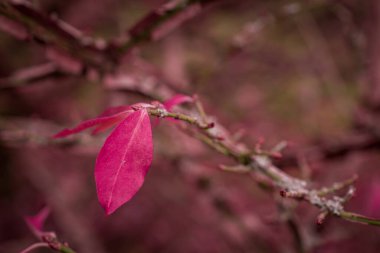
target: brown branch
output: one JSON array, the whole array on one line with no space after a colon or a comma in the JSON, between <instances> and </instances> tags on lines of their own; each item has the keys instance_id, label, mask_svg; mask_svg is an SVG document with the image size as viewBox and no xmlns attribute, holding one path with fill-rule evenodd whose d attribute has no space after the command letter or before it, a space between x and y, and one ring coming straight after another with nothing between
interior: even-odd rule
<instances>
[{"instance_id":1,"label":"brown branch","mask_svg":"<svg viewBox=\"0 0 380 253\"><path fill-rule=\"evenodd\" d=\"M10 89L34 83L38 81L43 80L50 78L58 77L67 75L69 73L63 73L57 65L51 62L47 63L22 69L17 71L10 76L5 78L0 78L0 90Z\"/></svg>"},{"instance_id":2,"label":"brown branch","mask_svg":"<svg viewBox=\"0 0 380 253\"><path fill-rule=\"evenodd\" d=\"M43 235L41 239L42 241L48 245L48 247L56 251L63 253L75 253L75 251L66 244L68 243L62 243L57 237L55 233L49 233L49 232L45 234L47 235Z\"/></svg>"},{"instance_id":3,"label":"brown branch","mask_svg":"<svg viewBox=\"0 0 380 253\"><path fill-rule=\"evenodd\" d=\"M221 140L219 135L215 134L215 130L220 126L206 125L196 118L183 114L166 112L161 109L149 111L151 115L161 117L171 117L188 123L197 127L197 130L188 130L187 132L217 151L232 158L238 163L265 176L269 181L283 192L283 196L305 201L310 204L318 208L322 212L326 212L350 221L366 223L372 225L380 225L380 221L345 211L343 207L344 199L337 196L328 197L318 195L318 190L311 188L308 183L288 175L273 165L270 157L239 149L240 143L236 143L226 137L226 140ZM15 2L0 2L0 13L10 19L23 25L32 36L31 38L41 43L51 45L68 53L73 56L80 59L86 66L97 68L108 71L108 63L112 63L114 59L113 54L104 54L107 50L97 47L93 41L86 43L82 36L77 36L65 29L61 21L57 21L42 15L25 3ZM147 41L152 40L160 36L155 36L154 32L166 30L160 26L178 14L186 10L188 6L207 4L213 1L192 1L175 1L151 13L133 28L129 32L130 37L117 53L119 55L126 52L135 46ZM107 47L108 50L113 47Z\"/></svg>"},{"instance_id":4,"label":"brown branch","mask_svg":"<svg viewBox=\"0 0 380 253\"><path fill-rule=\"evenodd\" d=\"M201 0L171 1L146 15L130 29L126 40L119 39L109 42L87 36L75 28L56 17L50 17L38 11L28 1L15 1L9 0L0 2L0 12L2 24L6 23L7 25L0 26L5 32L11 33L20 39L27 40L33 40L44 46L52 47L59 52L64 53L77 60L82 64L81 68L76 71L76 74L80 74L89 68L95 69L101 73L111 72L116 66L121 57L137 46L145 42L156 40L182 23L200 12L203 8L216 0ZM21 32L14 34L14 29L7 29L10 25Z\"/></svg>"},{"instance_id":5,"label":"brown branch","mask_svg":"<svg viewBox=\"0 0 380 253\"><path fill-rule=\"evenodd\" d=\"M31 6L29 2L23 1L2 1L0 4L0 14L25 29L28 35L25 39L35 41L45 46L50 46L60 51L64 52L73 57L80 60L84 65L90 67L100 70L106 69L110 67L110 58L104 52L103 48L99 47L99 41L83 35L83 34L63 21L43 14Z\"/></svg>"},{"instance_id":6,"label":"brown branch","mask_svg":"<svg viewBox=\"0 0 380 253\"><path fill-rule=\"evenodd\" d=\"M369 64L368 69L368 83L366 87L364 96L362 102L368 109L378 113L380 106L380 60L379 56L380 50L380 2L376 0L370 0L366 5L368 9L369 15L369 19L367 20L365 30L367 31L366 35L367 39L367 55Z\"/></svg>"},{"instance_id":7,"label":"brown branch","mask_svg":"<svg viewBox=\"0 0 380 253\"><path fill-rule=\"evenodd\" d=\"M329 141L322 142L313 146L306 147L305 146L301 152L295 152L289 151L285 153L281 159L274 160L274 163L278 166L282 168L291 167L295 167L299 166L299 157L301 157L310 163L322 161L327 161L344 158L344 157L356 152L362 152L372 150L380 150L380 137L369 131L366 131L347 136L338 141L333 142Z\"/></svg>"},{"instance_id":8,"label":"brown branch","mask_svg":"<svg viewBox=\"0 0 380 253\"><path fill-rule=\"evenodd\" d=\"M157 40L182 23L196 15L204 8L217 0L173 0L175 1L170 1L166 4L149 13L132 27L127 33L128 38L119 49L121 52L125 52L138 45L144 42Z\"/></svg>"},{"instance_id":9,"label":"brown branch","mask_svg":"<svg viewBox=\"0 0 380 253\"><path fill-rule=\"evenodd\" d=\"M158 107L147 109L150 115L161 118L172 118L186 123L193 127L182 126L184 132L198 139L211 148L220 153L231 158L241 165L248 169L244 173L249 173L253 172L264 178L271 185L280 190L282 197L291 198L309 203L319 209L324 216L329 215L333 215L352 222L358 222L370 225L380 226L380 221L362 215L349 212L344 209L344 205L353 190L352 185L356 178L356 176L344 182L334 184L330 187L319 189L314 188L307 182L291 176L282 171L272 163L270 156L249 151L248 149L239 147L246 145L236 142L228 137L229 135L220 124L204 125L199 118L187 114L170 112ZM350 188L345 198L335 195L335 192L349 186ZM220 138L220 132L224 133L224 139ZM251 177L256 180L257 177ZM262 180L257 183L261 184Z\"/></svg>"},{"instance_id":10,"label":"brown branch","mask_svg":"<svg viewBox=\"0 0 380 253\"><path fill-rule=\"evenodd\" d=\"M278 203L278 208L283 221L286 225L293 238L293 243L295 251L295 252L299 253L303 253L307 252L304 238L298 222L297 221L294 216L293 210L294 208L293 206L289 207L284 204L283 201L279 200Z\"/></svg>"},{"instance_id":11,"label":"brown branch","mask_svg":"<svg viewBox=\"0 0 380 253\"><path fill-rule=\"evenodd\" d=\"M346 198L335 195L328 197L324 195L334 192L352 184L355 180L355 178L339 184L335 184L330 188L314 189L305 181L291 176L280 170L278 167L274 166L269 156L265 155L256 154L239 149L240 143L236 143L232 140L221 140L219 135L215 134L214 128L220 127L216 125L211 128L203 128L198 118L179 113L170 113L161 108L156 109L149 109L150 115L162 118L168 117L178 119L191 125L196 126L196 130L184 128L187 133L200 140L213 149L233 159L238 163L248 168L261 174L277 188L281 190L281 196L304 201L318 208L322 213L326 213L353 222L358 222L376 226L380 226L380 220L374 219L346 211L345 212L343 204L348 200Z\"/></svg>"}]
</instances>

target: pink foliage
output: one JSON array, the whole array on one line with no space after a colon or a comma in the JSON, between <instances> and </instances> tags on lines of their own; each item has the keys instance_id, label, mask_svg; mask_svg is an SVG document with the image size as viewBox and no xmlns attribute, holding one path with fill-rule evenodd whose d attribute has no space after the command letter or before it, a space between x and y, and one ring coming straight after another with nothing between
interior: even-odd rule
<instances>
[{"instance_id":1,"label":"pink foliage","mask_svg":"<svg viewBox=\"0 0 380 253\"><path fill-rule=\"evenodd\" d=\"M82 122L77 126L71 129L65 129L53 136L59 138L68 136L96 126L92 133L95 134L104 131L117 124L119 124L106 140L97 158L95 169L95 178L98 196L100 202L107 214L111 214L123 204L133 197L143 184L145 176L151 164L153 157L153 145L150 120L146 108L152 107L152 105L143 103L139 103L131 106L122 106L110 108L103 112L99 117Z\"/></svg>"},{"instance_id":2,"label":"pink foliage","mask_svg":"<svg viewBox=\"0 0 380 253\"><path fill-rule=\"evenodd\" d=\"M193 102L193 98L192 97L180 94L178 94L169 99L164 102L163 103L164 107L169 111L171 111L173 107L187 102Z\"/></svg>"},{"instance_id":3,"label":"pink foliage","mask_svg":"<svg viewBox=\"0 0 380 253\"><path fill-rule=\"evenodd\" d=\"M101 132L106 130L107 129L120 122L132 112L128 110L125 110L113 115L109 116L98 117L93 119L88 120L81 123L75 127L71 129L65 129L61 131L53 136L55 138L59 138L66 137L70 135L78 133L87 129L90 128L97 126L97 127L93 132L93 134Z\"/></svg>"},{"instance_id":4,"label":"pink foliage","mask_svg":"<svg viewBox=\"0 0 380 253\"><path fill-rule=\"evenodd\" d=\"M147 108L152 108L154 105L143 103L139 103L129 106L121 106L109 108L96 118L85 121L71 129L65 129L53 136L59 138L78 133L89 128L96 127L92 133L94 134L102 132L117 124L119 124L106 140L98 156L95 168L95 177L99 201L105 210L107 214L111 214L123 204L133 197L143 184L144 178L149 168L153 158L153 145L151 129L151 125ZM175 101L170 104L179 103Z\"/></svg>"},{"instance_id":5,"label":"pink foliage","mask_svg":"<svg viewBox=\"0 0 380 253\"><path fill-rule=\"evenodd\" d=\"M38 237L40 237L41 233L43 232L43 228L45 221L47 218L50 212L50 209L47 207L45 207L36 214L37 215L32 216L28 216L24 217L25 221L32 232Z\"/></svg>"},{"instance_id":6,"label":"pink foliage","mask_svg":"<svg viewBox=\"0 0 380 253\"><path fill-rule=\"evenodd\" d=\"M105 117L114 115L128 110L131 110L131 106L120 105L122 106L117 106L108 108L99 115L98 117Z\"/></svg>"},{"instance_id":7,"label":"pink foliage","mask_svg":"<svg viewBox=\"0 0 380 253\"><path fill-rule=\"evenodd\" d=\"M108 215L112 213L118 208L133 197L143 184L145 176L151 164L153 157L153 148L151 128L149 116L146 110L142 109L131 114L122 122L114 130L107 139L97 158L95 170L95 177L98 197L100 203L103 207Z\"/></svg>"}]
</instances>

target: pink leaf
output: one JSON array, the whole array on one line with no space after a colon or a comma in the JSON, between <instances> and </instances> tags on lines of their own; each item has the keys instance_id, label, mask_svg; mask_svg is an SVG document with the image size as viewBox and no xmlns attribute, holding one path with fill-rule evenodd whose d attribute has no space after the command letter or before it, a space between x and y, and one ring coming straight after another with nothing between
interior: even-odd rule
<instances>
[{"instance_id":1,"label":"pink leaf","mask_svg":"<svg viewBox=\"0 0 380 253\"><path fill-rule=\"evenodd\" d=\"M37 215L32 216L28 216L24 217L25 221L34 234L38 237L41 235L45 221L48 216L50 212L50 209L47 207L45 207L36 214Z\"/></svg>"},{"instance_id":2,"label":"pink leaf","mask_svg":"<svg viewBox=\"0 0 380 253\"><path fill-rule=\"evenodd\" d=\"M110 120L100 124L90 133L93 135L95 135L103 132L107 130L115 125L116 125L125 119L126 115L120 115L117 117L111 117L114 119L110 119Z\"/></svg>"},{"instance_id":3,"label":"pink leaf","mask_svg":"<svg viewBox=\"0 0 380 253\"><path fill-rule=\"evenodd\" d=\"M129 106L120 106L112 107L104 111L99 117L108 116L121 113L122 112L128 112L128 114L133 112L135 110L131 108L138 108L139 110L145 108L152 108L153 106L149 104L145 103L139 103ZM127 115L121 114L120 117L115 117L114 119L110 119L109 121L102 123L95 129L92 132L93 135L103 132L122 121L126 116Z\"/></svg>"},{"instance_id":4,"label":"pink leaf","mask_svg":"<svg viewBox=\"0 0 380 253\"><path fill-rule=\"evenodd\" d=\"M107 109L102 113L97 117L106 117L114 115L131 109L131 106L114 106L116 107L111 107Z\"/></svg>"},{"instance_id":5,"label":"pink leaf","mask_svg":"<svg viewBox=\"0 0 380 253\"><path fill-rule=\"evenodd\" d=\"M122 112L110 116L100 117L88 120L81 123L75 127L71 129L65 129L54 135L53 138L61 138L74 134L78 133L87 129L95 126L99 126L98 128L94 130L94 134L102 131L103 130L107 129L112 126L123 120L132 111L122 111Z\"/></svg>"},{"instance_id":6,"label":"pink leaf","mask_svg":"<svg viewBox=\"0 0 380 253\"><path fill-rule=\"evenodd\" d=\"M133 197L143 184L145 176L151 164L153 156L153 148L151 126L147 110L143 109L132 113L123 121L117 126L106 140L97 158L95 169L95 178L99 202L105 210L108 215L112 213L122 205Z\"/></svg>"},{"instance_id":7,"label":"pink leaf","mask_svg":"<svg viewBox=\"0 0 380 253\"><path fill-rule=\"evenodd\" d=\"M180 104L188 102L193 102L193 98L192 97L180 94L178 94L163 102L164 107L169 111L172 110L173 107Z\"/></svg>"}]
</instances>

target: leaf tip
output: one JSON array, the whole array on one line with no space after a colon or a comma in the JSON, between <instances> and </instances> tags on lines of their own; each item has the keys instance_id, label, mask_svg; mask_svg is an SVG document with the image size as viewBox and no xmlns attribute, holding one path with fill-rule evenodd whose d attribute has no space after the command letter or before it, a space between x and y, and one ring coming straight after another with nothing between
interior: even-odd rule
<instances>
[{"instance_id":1,"label":"leaf tip","mask_svg":"<svg viewBox=\"0 0 380 253\"><path fill-rule=\"evenodd\" d=\"M116 211L117 208L113 208L109 205L101 203L100 203L104 211L106 216L108 216L112 214Z\"/></svg>"}]
</instances>

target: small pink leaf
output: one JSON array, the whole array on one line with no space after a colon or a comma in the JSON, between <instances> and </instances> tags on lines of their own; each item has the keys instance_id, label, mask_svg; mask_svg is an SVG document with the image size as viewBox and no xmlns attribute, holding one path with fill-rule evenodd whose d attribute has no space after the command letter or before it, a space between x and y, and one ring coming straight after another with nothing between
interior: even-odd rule
<instances>
[{"instance_id":1,"label":"small pink leaf","mask_svg":"<svg viewBox=\"0 0 380 253\"><path fill-rule=\"evenodd\" d=\"M75 127L71 129L65 129L54 135L53 138L61 138L74 134L78 133L87 129L95 126L99 126L99 130L95 130L94 132L97 133L102 131L100 130L105 130L119 122L127 116L132 111L122 111L122 112L109 116L95 118L93 119L87 120L81 123Z\"/></svg>"},{"instance_id":2,"label":"small pink leaf","mask_svg":"<svg viewBox=\"0 0 380 253\"><path fill-rule=\"evenodd\" d=\"M112 213L122 205L133 197L143 184L145 176L151 164L153 156L153 148L151 126L148 113L144 108L132 113L123 121L117 126L106 140L97 158L95 169L95 178L99 202L105 210L108 215Z\"/></svg>"},{"instance_id":3,"label":"small pink leaf","mask_svg":"<svg viewBox=\"0 0 380 253\"><path fill-rule=\"evenodd\" d=\"M28 216L24 217L25 221L33 233L38 237L41 235L45 221L48 216L50 212L50 209L47 207L45 207L36 214L37 215L32 216Z\"/></svg>"},{"instance_id":4,"label":"small pink leaf","mask_svg":"<svg viewBox=\"0 0 380 253\"><path fill-rule=\"evenodd\" d=\"M112 107L104 111L99 117L103 117L118 114L121 116L117 117L116 117L106 122L99 124L99 126L92 131L93 135L104 132L105 131L122 121L126 116L127 115L121 114L119 113L123 112L127 113L131 113L136 109L150 108L154 107L150 104L144 103L139 103L129 106L120 106Z\"/></svg>"},{"instance_id":5,"label":"small pink leaf","mask_svg":"<svg viewBox=\"0 0 380 253\"><path fill-rule=\"evenodd\" d=\"M91 133L93 135L95 135L103 132L109 129L115 125L116 125L125 119L126 116L122 115L121 116L113 118L113 119L103 123L99 124Z\"/></svg>"},{"instance_id":6,"label":"small pink leaf","mask_svg":"<svg viewBox=\"0 0 380 253\"><path fill-rule=\"evenodd\" d=\"M174 106L179 105L183 103L189 102L193 102L193 98L192 97L180 94L178 94L163 102L164 107L169 111L172 110L172 109Z\"/></svg>"},{"instance_id":7,"label":"small pink leaf","mask_svg":"<svg viewBox=\"0 0 380 253\"><path fill-rule=\"evenodd\" d=\"M131 109L131 106L114 106L116 107L111 107L107 109L98 116L99 117L106 117L114 115L122 112L127 111Z\"/></svg>"}]
</instances>

